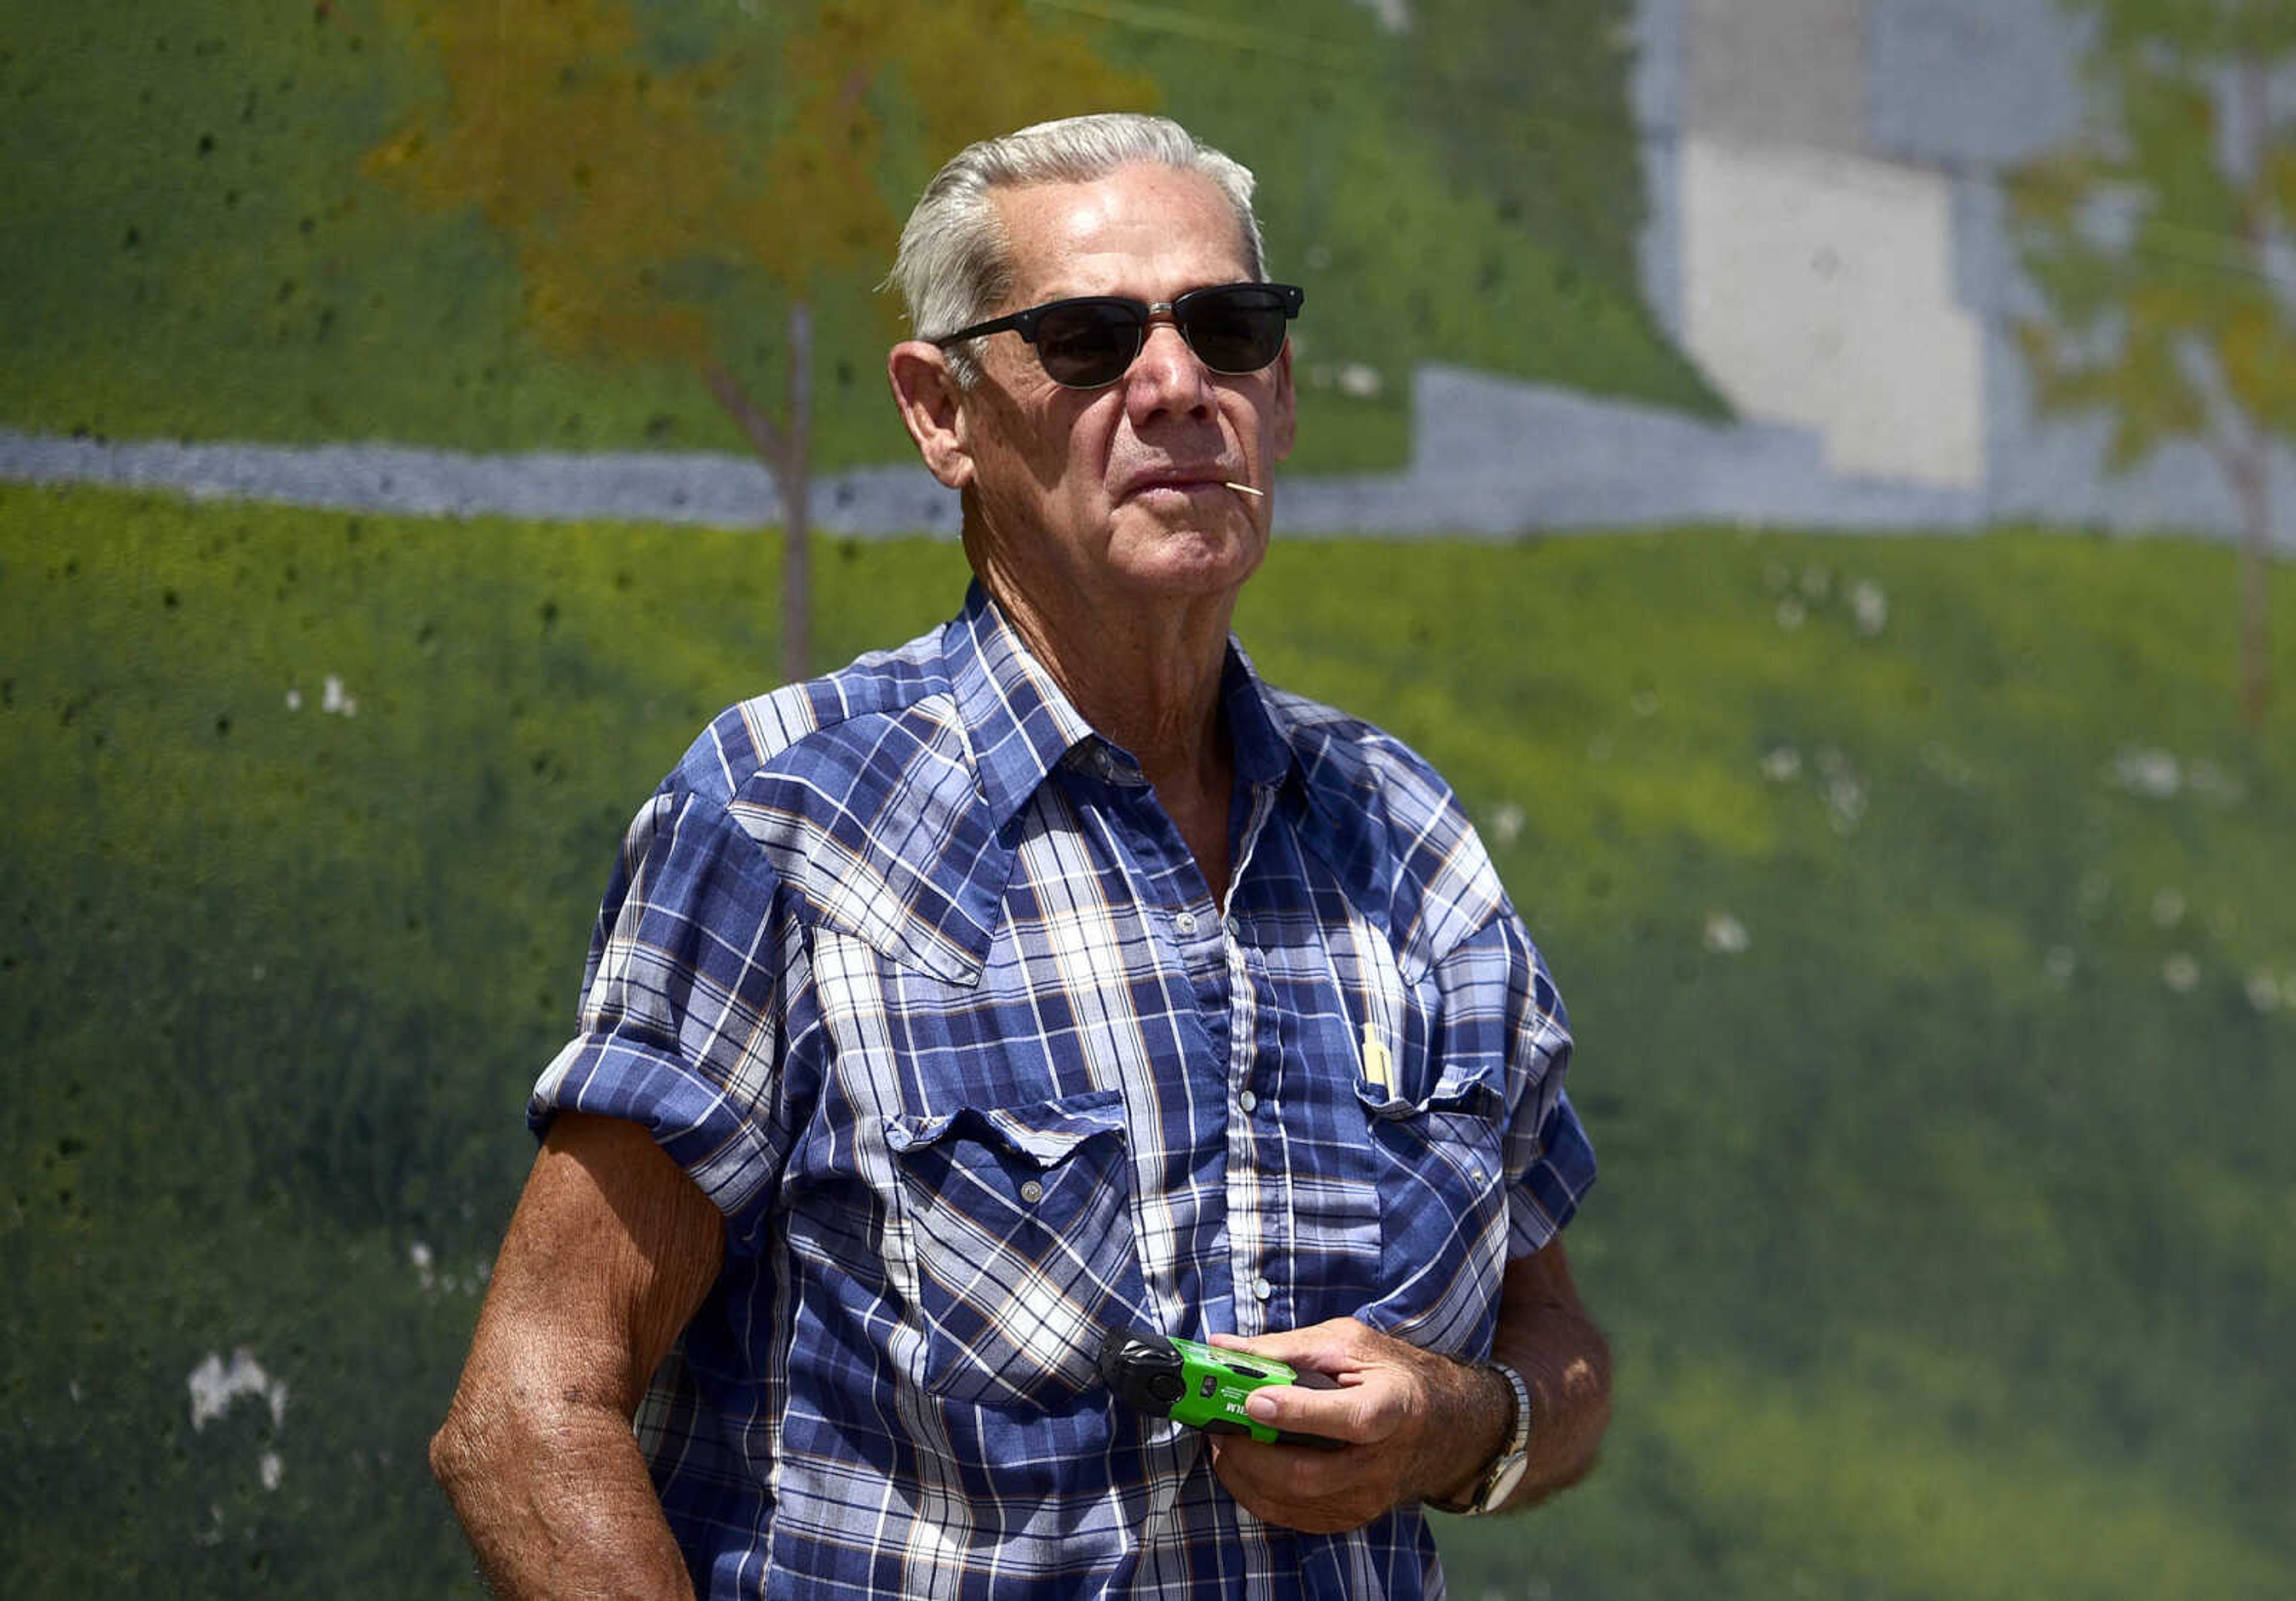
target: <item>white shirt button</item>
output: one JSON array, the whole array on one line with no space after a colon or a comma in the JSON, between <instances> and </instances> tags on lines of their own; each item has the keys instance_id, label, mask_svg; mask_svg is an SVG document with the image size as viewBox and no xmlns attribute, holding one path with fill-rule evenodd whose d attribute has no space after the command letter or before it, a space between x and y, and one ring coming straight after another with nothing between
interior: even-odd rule
<instances>
[{"instance_id":1,"label":"white shirt button","mask_svg":"<svg viewBox=\"0 0 2296 1601\"><path fill-rule=\"evenodd\" d=\"M1247 1089L1241 1092L1238 1098L1239 1106L1247 1113L1253 1112L1257 1108L1258 1099L1254 1093Z\"/></svg>"},{"instance_id":2,"label":"white shirt button","mask_svg":"<svg viewBox=\"0 0 2296 1601\"><path fill-rule=\"evenodd\" d=\"M1194 934L1199 927L1198 918L1193 912L1183 910L1175 918L1176 928L1183 934Z\"/></svg>"},{"instance_id":3,"label":"white shirt button","mask_svg":"<svg viewBox=\"0 0 2296 1601\"><path fill-rule=\"evenodd\" d=\"M1033 1204L1042 1199L1043 1188L1040 1183L1033 1179L1024 1182L1019 1191L1021 1199L1026 1203Z\"/></svg>"},{"instance_id":4,"label":"white shirt button","mask_svg":"<svg viewBox=\"0 0 2296 1601\"><path fill-rule=\"evenodd\" d=\"M1264 1301L1271 1298L1273 1292L1273 1285L1263 1277L1254 1278L1251 1286L1251 1292L1256 1299Z\"/></svg>"},{"instance_id":5,"label":"white shirt button","mask_svg":"<svg viewBox=\"0 0 2296 1601\"><path fill-rule=\"evenodd\" d=\"M1224 920L1224 928L1230 939L1241 940L1242 936L1242 929L1239 919L1231 915Z\"/></svg>"}]
</instances>

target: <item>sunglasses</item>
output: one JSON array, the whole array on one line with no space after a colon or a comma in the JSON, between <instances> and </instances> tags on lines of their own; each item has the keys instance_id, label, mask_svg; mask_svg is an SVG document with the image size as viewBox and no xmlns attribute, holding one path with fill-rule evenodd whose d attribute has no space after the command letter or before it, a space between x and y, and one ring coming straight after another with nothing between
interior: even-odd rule
<instances>
[{"instance_id":1,"label":"sunglasses","mask_svg":"<svg viewBox=\"0 0 2296 1601\"><path fill-rule=\"evenodd\" d=\"M931 341L940 347L1010 329L1033 346L1046 374L1063 387L1086 390L1103 387L1121 380L1144 345L1149 325L1159 315L1168 314L1188 346L1210 372L1238 376L1258 372L1273 363L1282 349L1288 321L1299 313L1305 293L1299 286L1269 283L1239 283L1193 290L1168 302L1152 304L1124 297L1092 296L1055 300L971 326Z\"/></svg>"}]
</instances>

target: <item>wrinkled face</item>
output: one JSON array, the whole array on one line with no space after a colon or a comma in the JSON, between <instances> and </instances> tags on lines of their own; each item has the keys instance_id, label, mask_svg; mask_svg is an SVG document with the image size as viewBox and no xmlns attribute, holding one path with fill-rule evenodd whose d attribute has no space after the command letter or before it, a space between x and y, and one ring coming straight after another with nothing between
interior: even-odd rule
<instances>
[{"instance_id":1,"label":"wrinkled face","mask_svg":"<svg viewBox=\"0 0 2296 1601\"><path fill-rule=\"evenodd\" d=\"M1089 598L1144 603L1231 593L1257 568L1267 548L1270 503L1225 487L1232 481L1263 489L1293 440L1294 415L1289 343L1267 369L1238 377L1210 372L1168 320L1156 321L1125 377L1099 390L1066 390L1046 375L1032 348L1013 333L990 335L983 351L984 378L964 398L981 535L992 554L1035 597L1049 598L1046 585L1065 585ZM1016 285L1002 313L1078 295L1120 295L1158 305L1192 290L1252 277L1234 215L1217 186L1204 176L1136 164L1094 183L1037 185L996 192L1012 249Z\"/></svg>"}]
</instances>

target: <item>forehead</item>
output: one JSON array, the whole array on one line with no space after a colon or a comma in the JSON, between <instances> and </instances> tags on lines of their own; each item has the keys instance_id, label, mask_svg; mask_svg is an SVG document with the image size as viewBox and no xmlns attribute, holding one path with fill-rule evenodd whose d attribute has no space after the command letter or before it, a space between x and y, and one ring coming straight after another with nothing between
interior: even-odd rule
<instances>
[{"instance_id":1,"label":"forehead","mask_svg":"<svg viewBox=\"0 0 2296 1601\"><path fill-rule=\"evenodd\" d=\"M1217 184L1202 174L1144 163L1120 168L1104 178L1084 183L1048 183L998 190L994 196L1006 231L1014 275L1013 303L1021 306L1075 294L1120 293L1159 300L1202 284L1237 281L1250 275L1249 256L1237 215Z\"/></svg>"}]
</instances>

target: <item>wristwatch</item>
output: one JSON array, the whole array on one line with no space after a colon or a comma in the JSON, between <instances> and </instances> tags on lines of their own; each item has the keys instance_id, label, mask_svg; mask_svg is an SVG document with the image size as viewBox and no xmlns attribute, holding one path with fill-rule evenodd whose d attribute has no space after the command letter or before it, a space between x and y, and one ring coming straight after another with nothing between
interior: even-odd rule
<instances>
[{"instance_id":1,"label":"wristwatch","mask_svg":"<svg viewBox=\"0 0 2296 1601\"><path fill-rule=\"evenodd\" d=\"M1488 1464L1468 1497L1457 1502L1431 1501L1439 1510L1469 1516L1482 1515L1497 1510L1518 1488L1526 1472L1532 1419L1532 1406L1529 1387L1521 1374L1506 1363L1495 1360L1481 1365L1505 1381L1513 1397L1513 1417L1508 1437L1500 1452Z\"/></svg>"}]
</instances>

